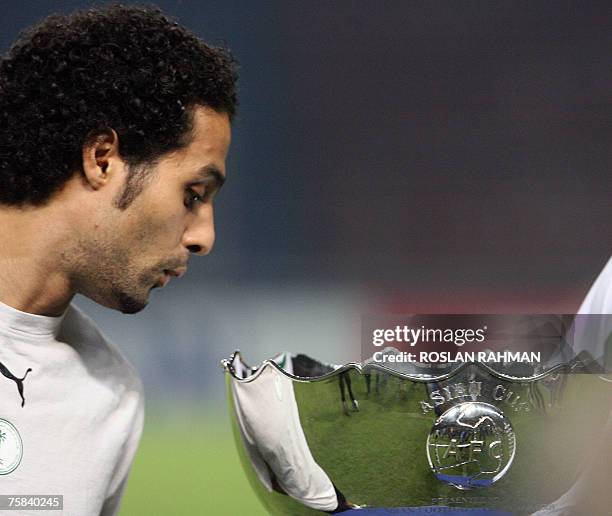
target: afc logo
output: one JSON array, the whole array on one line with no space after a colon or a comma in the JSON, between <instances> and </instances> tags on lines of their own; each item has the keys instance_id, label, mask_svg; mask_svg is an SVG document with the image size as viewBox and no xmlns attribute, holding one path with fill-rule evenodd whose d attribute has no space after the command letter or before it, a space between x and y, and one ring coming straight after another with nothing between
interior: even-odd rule
<instances>
[{"instance_id":1,"label":"afc logo","mask_svg":"<svg viewBox=\"0 0 612 516\"><path fill-rule=\"evenodd\" d=\"M516 446L516 439L511 424L501 411L492 405L480 402L466 402L454 406L439 417L434 424L427 439L427 455L430 467L437 478L460 489L469 489L479 487L487 487L503 477L510 467L514 457Z\"/></svg>"}]
</instances>

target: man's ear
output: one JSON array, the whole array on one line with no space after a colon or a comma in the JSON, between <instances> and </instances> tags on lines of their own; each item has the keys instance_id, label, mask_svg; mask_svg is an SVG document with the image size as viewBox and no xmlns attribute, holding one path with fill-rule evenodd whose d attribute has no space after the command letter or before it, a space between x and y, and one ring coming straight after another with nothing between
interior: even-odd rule
<instances>
[{"instance_id":1,"label":"man's ear","mask_svg":"<svg viewBox=\"0 0 612 516\"><path fill-rule=\"evenodd\" d=\"M82 160L84 175L84 179L92 188L96 190L106 185L120 164L124 164L119 155L119 141L117 133L112 129L109 129L90 135L83 147L82 152Z\"/></svg>"}]
</instances>

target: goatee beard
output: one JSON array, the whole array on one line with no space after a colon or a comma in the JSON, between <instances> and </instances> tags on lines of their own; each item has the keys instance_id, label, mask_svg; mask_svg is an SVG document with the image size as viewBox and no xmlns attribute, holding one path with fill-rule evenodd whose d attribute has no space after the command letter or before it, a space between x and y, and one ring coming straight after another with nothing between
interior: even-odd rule
<instances>
[{"instance_id":1,"label":"goatee beard","mask_svg":"<svg viewBox=\"0 0 612 516\"><path fill-rule=\"evenodd\" d=\"M125 314L133 314L141 311L147 306L148 302L147 300L140 300L135 298L124 292L118 292L117 295L118 303L118 307L119 311Z\"/></svg>"}]
</instances>

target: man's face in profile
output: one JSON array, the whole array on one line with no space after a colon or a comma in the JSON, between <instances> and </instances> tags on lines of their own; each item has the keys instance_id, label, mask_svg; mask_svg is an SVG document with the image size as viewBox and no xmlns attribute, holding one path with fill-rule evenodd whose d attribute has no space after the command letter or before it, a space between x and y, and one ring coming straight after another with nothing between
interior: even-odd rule
<instances>
[{"instance_id":1,"label":"man's face in profile","mask_svg":"<svg viewBox=\"0 0 612 516\"><path fill-rule=\"evenodd\" d=\"M113 202L104 202L96 221L76 244L75 254L79 264L74 280L76 290L103 305L127 313L136 313L146 306L151 288L164 286L172 276L180 276L185 272L190 253L205 255L212 249L215 237L212 199L225 178L225 161L231 138L230 120L227 114L200 106L194 108L191 140L185 147L167 154L148 166L142 191L124 209L116 206L126 184L117 181L108 195L113 195Z\"/></svg>"}]
</instances>

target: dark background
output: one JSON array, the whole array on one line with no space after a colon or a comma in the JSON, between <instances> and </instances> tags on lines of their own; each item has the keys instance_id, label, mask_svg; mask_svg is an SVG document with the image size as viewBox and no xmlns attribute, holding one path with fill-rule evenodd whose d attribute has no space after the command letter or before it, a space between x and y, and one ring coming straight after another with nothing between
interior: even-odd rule
<instances>
[{"instance_id":1,"label":"dark background","mask_svg":"<svg viewBox=\"0 0 612 516\"><path fill-rule=\"evenodd\" d=\"M484 288L488 289L567 288L585 289L610 254L612 235L609 223L612 185L609 172L612 85L610 7L604 2L516 2L504 1L389 2L156 2L161 8L210 42L227 41L241 64L241 112L236 124L229 169L230 182L217 203L218 237L216 252L196 265L191 278L210 275L231 281L342 280L385 289ZM4 51L22 28L50 12L65 12L92 2L2 2L0 45Z\"/></svg>"}]
</instances>

